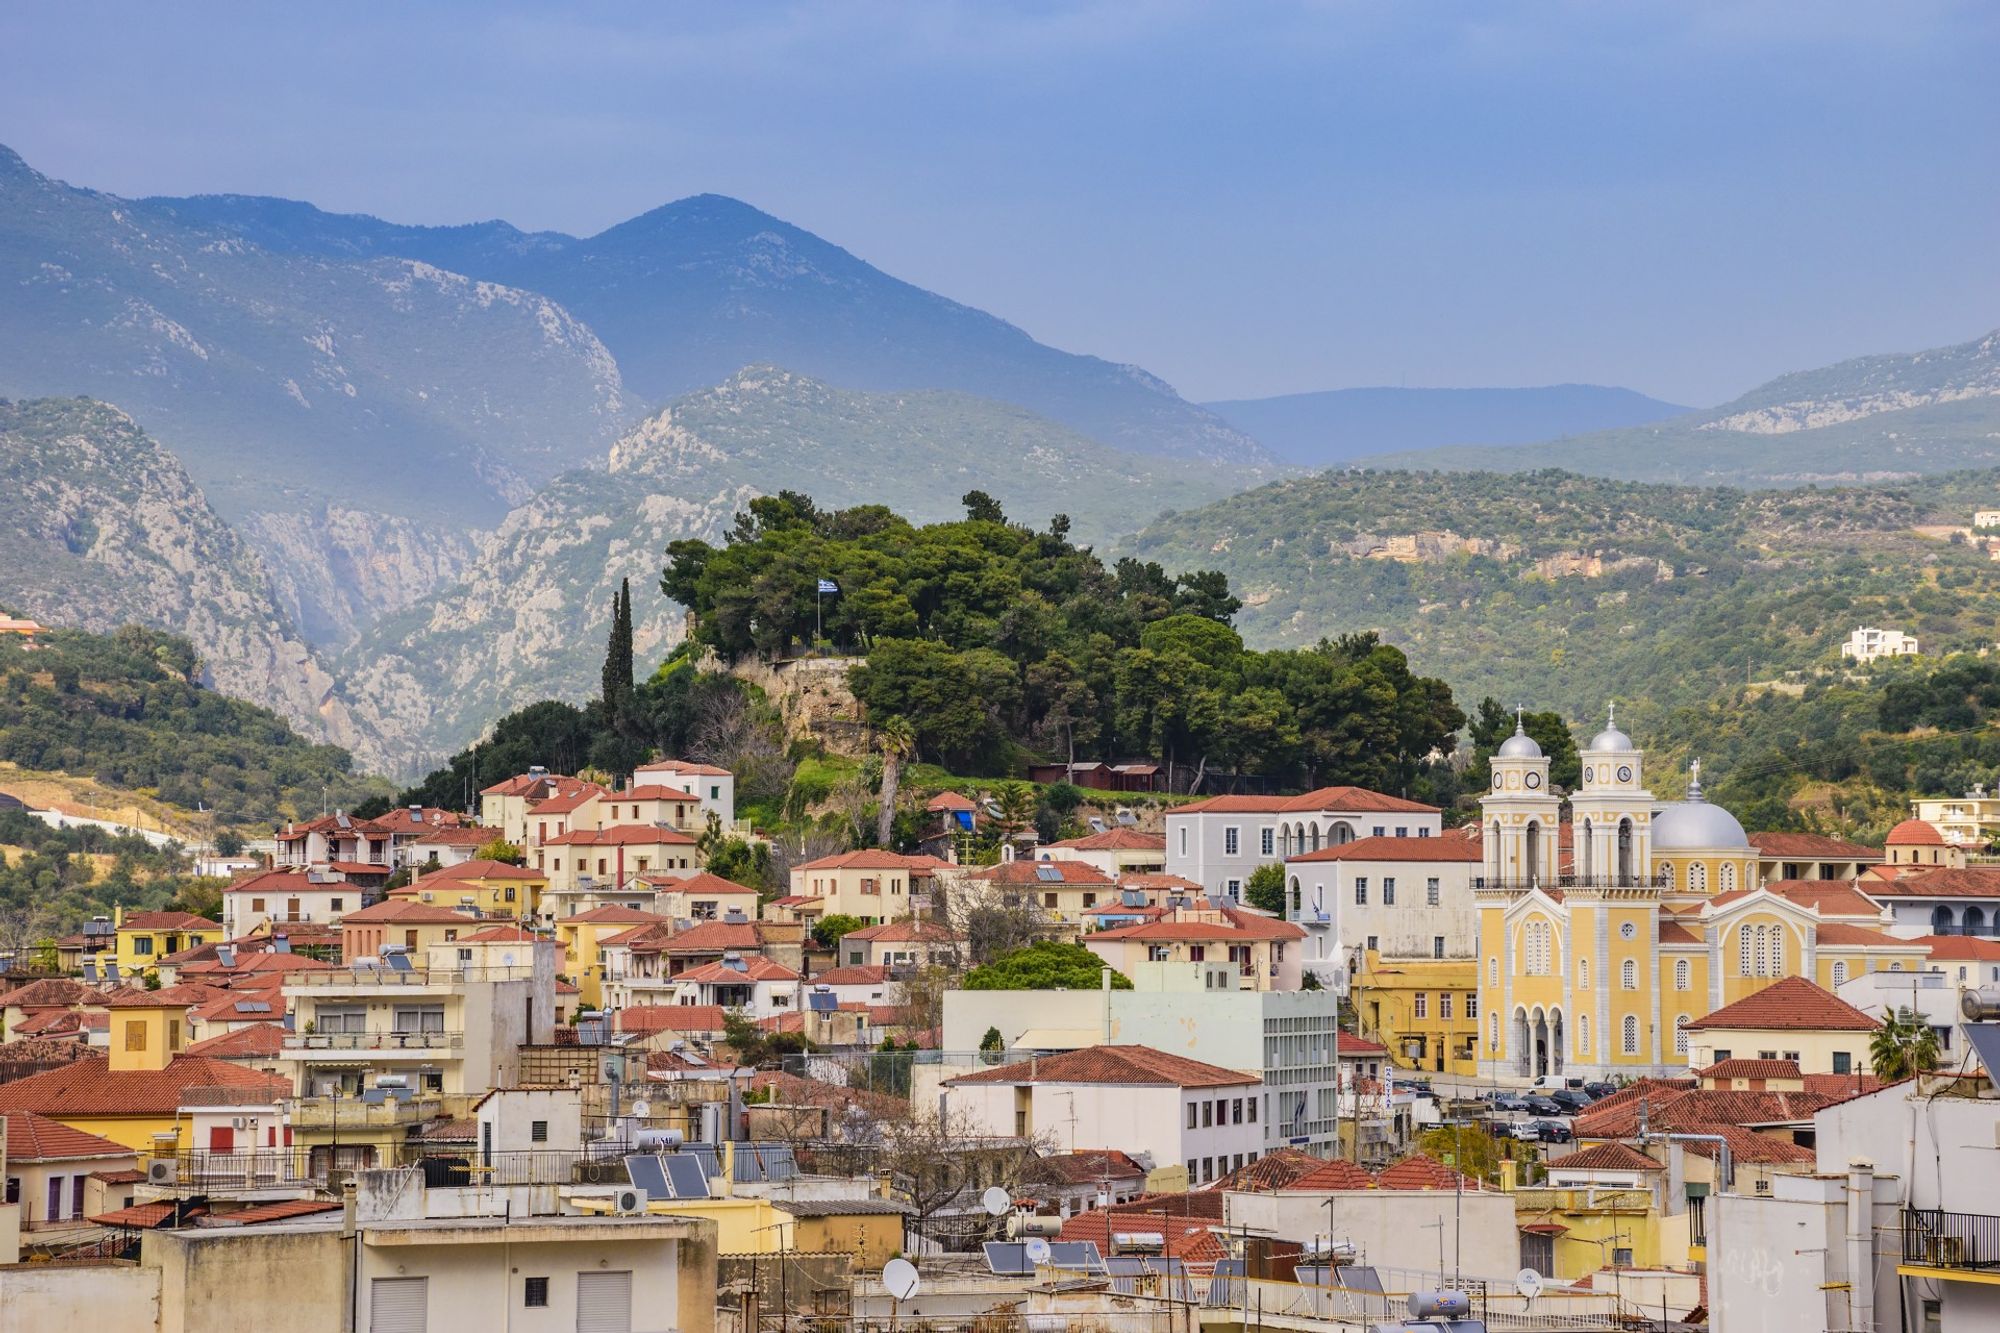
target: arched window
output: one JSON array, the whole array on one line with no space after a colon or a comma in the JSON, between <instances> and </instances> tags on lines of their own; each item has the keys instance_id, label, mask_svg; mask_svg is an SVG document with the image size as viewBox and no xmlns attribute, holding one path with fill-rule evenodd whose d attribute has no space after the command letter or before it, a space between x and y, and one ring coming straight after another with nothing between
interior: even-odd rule
<instances>
[{"instance_id":1,"label":"arched window","mask_svg":"<svg viewBox=\"0 0 2000 1333\"><path fill-rule=\"evenodd\" d=\"M1979 936L1986 934L1986 919L1984 911L1976 905L1968 905L1962 911L1961 932L1968 936Z\"/></svg>"},{"instance_id":2,"label":"arched window","mask_svg":"<svg viewBox=\"0 0 2000 1333\"><path fill-rule=\"evenodd\" d=\"M1497 1051L1500 1038L1500 1017L1497 1011L1489 1014L1489 1049Z\"/></svg>"},{"instance_id":3,"label":"arched window","mask_svg":"<svg viewBox=\"0 0 2000 1333\"><path fill-rule=\"evenodd\" d=\"M1899 961L1892 961L1888 970L1895 972L1899 972L1903 971L1903 964Z\"/></svg>"},{"instance_id":4,"label":"arched window","mask_svg":"<svg viewBox=\"0 0 2000 1333\"><path fill-rule=\"evenodd\" d=\"M1677 882L1675 866L1670 862L1661 864L1657 873L1661 887L1670 892L1676 889Z\"/></svg>"},{"instance_id":5,"label":"arched window","mask_svg":"<svg viewBox=\"0 0 2000 1333\"><path fill-rule=\"evenodd\" d=\"M1578 979L1577 984L1580 989L1588 989L1590 985L1590 964L1588 958L1579 958L1577 962L1577 973Z\"/></svg>"},{"instance_id":6,"label":"arched window","mask_svg":"<svg viewBox=\"0 0 2000 1333\"><path fill-rule=\"evenodd\" d=\"M1626 990L1636 990L1638 986L1638 971L1636 961L1632 959L1627 959L1621 965L1621 987Z\"/></svg>"},{"instance_id":7,"label":"arched window","mask_svg":"<svg viewBox=\"0 0 2000 1333\"><path fill-rule=\"evenodd\" d=\"M1753 931L1753 941L1754 975L1761 977L1768 975L1768 933L1763 927L1755 927Z\"/></svg>"},{"instance_id":8,"label":"arched window","mask_svg":"<svg viewBox=\"0 0 2000 1333\"><path fill-rule=\"evenodd\" d=\"M1932 934L1944 935L1953 933L1954 915L1951 908L1942 904L1935 907L1931 915Z\"/></svg>"},{"instance_id":9,"label":"arched window","mask_svg":"<svg viewBox=\"0 0 2000 1333\"><path fill-rule=\"evenodd\" d=\"M1584 884L1590 883L1594 868L1593 824L1587 818L1582 824L1579 836L1582 856L1582 875Z\"/></svg>"},{"instance_id":10,"label":"arched window","mask_svg":"<svg viewBox=\"0 0 2000 1333\"><path fill-rule=\"evenodd\" d=\"M1718 882L1719 890L1725 893L1733 891L1736 886L1736 864L1726 862L1721 865L1718 875Z\"/></svg>"},{"instance_id":11,"label":"arched window","mask_svg":"<svg viewBox=\"0 0 2000 1333\"><path fill-rule=\"evenodd\" d=\"M1621 1044L1623 1054L1636 1055L1639 1049L1639 1021L1635 1015L1627 1015L1622 1021Z\"/></svg>"},{"instance_id":12,"label":"arched window","mask_svg":"<svg viewBox=\"0 0 2000 1333\"><path fill-rule=\"evenodd\" d=\"M1590 1015L1586 1013L1578 1016L1578 1052L1588 1054L1590 1047Z\"/></svg>"},{"instance_id":13,"label":"arched window","mask_svg":"<svg viewBox=\"0 0 2000 1333\"><path fill-rule=\"evenodd\" d=\"M1699 893L1707 891L1707 867L1705 863L1697 861L1690 864L1687 868L1687 888L1690 893Z\"/></svg>"},{"instance_id":14,"label":"arched window","mask_svg":"<svg viewBox=\"0 0 2000 1333\"><path fill-rule=\"evenodd\" d=\"M1489 960L1488 981L1489 987L1497 989L1499 985L1498 966L1499 959L1492 956Z\"/></svg>"},{"instance_id":15,"label":"arched window","mask_svg":"<svg viewBox=\"0 0 2000 1333\"><path fill-rule=\"evenodd\" d=\"M1676 991L1686 991L1691 989L1691 962L1687 959L1680 959L1675 962L1674 973L1674 983Z\"/></svg>"},{"instance_id":16,"label":"arched window","mask_svg":"<svg viewBox=\"0 0 2000 1333\"><path fill-rule=\"evenodd\" d=\"M1738 936L1739 942L1738 975L1743 976L1756 975L1753 971L1753 939L1755 929L1747 925L1739 926Z\"/></svg>"},{"instance_id":17,"label":"arched window","mask_svg":"<svg viewBox=\"0 0 2000 1333\"><path fill-rule=\"evenodd\" d=\"M1688 1039L1686 1028L1691 1018L1686 1014L1680 1014L1675 1017L1675 1050L1677 1054L1686 1054L1688 1049Z\"/></svg>"},{"instance_id":18,"label":"arched window","mask_svg":"<svg viewBox=\"0 0 2000 1333\"><path fill-rule=\"evenodd\" d=\"M1300 880L1295 875L1291 881L1291 904L1292 912L1295 917L1302 912L1302 889Z\"/></svg>"},{"instance_id":19,"label":"arched window","mask_svg":"<svg viewBox=\"0 0 2000 1333\"><path fill-rule=\"evenodd\" d=\"M1541 826L1539 821L1530 820L1526 828L1525 847L1526 862L1525 873L1529 884L1538 884L1541 876Z\"/></svg>"},{"instance_id":20,"label":"arched window","mask_svg":"<svg viewBox=\"0 0 2000 1333\"><path fill-rule=\"evenodd\" d=\"M1831 979L1834 987L1837 988L1847 980L1848 975L1847 964L1843 961L1834 961L1831 966Z\"/></svg>"},{"instance_id":21,"label":"arched window","mask_svg":"<svg viewBox=\"0 0 2000 1333\"><path fill-rule=\"evenodd\" d=\"M1634 877L1634 828L1631 820L1627 818L1620 821L1617 833L1617 876L1621 884L1630 884Z\"/></svg>"},{"instance_id":22,"label":"arched window","mask_svg":"<svg viewBox=\"0 0 2000 1333\"><path fill-rule=\"evenodd\" d=\"M1774 925L1766 928L1767 933L1768 961L1769 970L1765 975L1777 977L1784 975L1784 932L1781 927Z\"/></svg>"}]
</instances>

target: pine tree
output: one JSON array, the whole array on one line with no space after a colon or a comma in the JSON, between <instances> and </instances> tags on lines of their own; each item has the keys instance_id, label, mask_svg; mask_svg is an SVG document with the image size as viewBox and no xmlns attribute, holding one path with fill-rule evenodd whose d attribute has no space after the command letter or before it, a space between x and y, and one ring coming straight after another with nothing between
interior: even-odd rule
<instances>
[{"instance_id":1,"label":"pine tree","mask_svg":"<svg viewBox=\"0 0 2000 1333\"><path fill-rule=\"evenodd\" d=\"M620 591L614 595L613 617L602 676L602 698L607 715L615 721L632 691L634 658L630 584L627 579L622 581Z\"/></svg>"}]
</instances>

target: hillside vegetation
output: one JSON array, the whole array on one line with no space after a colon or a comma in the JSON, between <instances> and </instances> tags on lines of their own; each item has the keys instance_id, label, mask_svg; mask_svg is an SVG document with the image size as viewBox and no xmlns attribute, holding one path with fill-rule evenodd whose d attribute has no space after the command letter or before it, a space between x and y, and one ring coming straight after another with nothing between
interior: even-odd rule
<instances>
[{"instance_id":1,"label":"hillside vegetation","mask_svg":"<svg viewBox=\"0 0 2000 1333\"><path fill-rule=\"evenodd\" d=\"M1134 553L1169 567L1215 566L1246 602L1237 622L1252 645L1277 646L1311 641L1322 635L1375 630L1452 683L1461 699L1486 696L1559 709L1571 719L1600 717L1609 699L1631 705L1635 724L1742 684L1838 663L1837 646L1857 624L1895 626L1919 634L1929 652L1981 649L2000 639L2000 567L1969 546L1918 533L1919 525L1969 520L1972 507L2000 494L2000 474L1970 474L1906 486L1756 492L1640 484L1547 471L1524 474L1335 473L1272 485L1151 525L1132 540Z\"/></svg>"},{"instance_id":2,"label":"hillside vegetation","mask_svg":"<svg viewBox=\"0 0 2000 1333\"><path fill-rule=\"evenodd\" d=\"M302 739L282 718L202 685L200 657L189 642L154 630L126 627L106 636L71 630L53 632L31 648L6 635L0 642L0 759L28 769L85 775L110 786L151 795L185 811L206 810L218 828L260 829L294 816L317 813L323 804L349 807L390 793L386 784L354 774L347 751Z\"/></svg>"}]
</instances>

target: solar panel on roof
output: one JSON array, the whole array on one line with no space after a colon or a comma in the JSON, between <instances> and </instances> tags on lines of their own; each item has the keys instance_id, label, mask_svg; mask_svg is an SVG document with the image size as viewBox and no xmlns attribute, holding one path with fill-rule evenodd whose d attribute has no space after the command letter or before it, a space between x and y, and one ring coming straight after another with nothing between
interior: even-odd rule
<instances>
[{"instance_id":1,"label":"solar panel on roof","mask_svg":"<svg viewBox=\"0 0 2000 1333\"><path fill-rule=\"evenodd\" d=\"M813 992L808 995L808 1007L811 1012L822 1013L828 1013L838 1011L839 997L831 992Z\"/></svg>"},{"instance_id":2,"label":"solar panel on roof","mask_svg":"<svg viewBox=\"0 0 2000 1333\"><path fill-rule=\"evenodd\" d=\"M406 954L398 953L386 954L384 959L390 970L403 973L413 972L413 966L410 959Z\"/></svg>"},{"instance_id":3,"label":"solar panel on roof","mask_svg":"<svg viewBox=\"0 0 2000 1333\"><path fill-rule=\"evenodd\" d=\"M1094 1241L1051 1241L1049 1263L1052 1267L1102 1272L1104 1268L1104 1261Z\"/></svg>"},{"instance_id":4,"label":"solar panel on roof","mask_svg":"<svg viewBox=\"0 0 2000 1333\"><path fill-rule=\"evenodd\" d=\"M989 1271L998 1276L1031 1276L1035 1273L1034 1265L1026 1258L1024 1242L985 1242L983 1247Z\"/></svg>"},{"instance_id":5,"label":"solar panel on roof","mask_svg":"<svg viewBox=\"0 0 2000 1333\"><path fill-rule=\"evenodd\" d=\"M1245 1260L1224 1258L1215 1262L1212 1278L1207 1288L1205 1303L1208 1307L1224 1308L1241 1303L1244 1292Z\"/></svg>"},{"instance_id":6,"label":"solar panel on roof","mask_svg":"<svg viewBox=\"0 0 2000 1333\"><path fill-rule=\"evenodd\" d=\"M1136 815L1131 811L1126 809L1120 809L1115 816L1122 826L1136 826L1138 822Z\"/></svg>"},{"instance_id":7,"label":"solar panel on roof","mask_svg":"<svg viewBox=\"0 0 2000 1333\"><path fill-rule=\"evenodd\" d=\"M288 954L292 952L288 936L281 935L274 938L272 952L283 954Z\"/></svg>"},{"instance_id":8,"label":"solar panel on roof","mask_svg":"<svg viewBox=\"0 0 2000 1333\"><path fill-rule=\"evenodd\" d=\"M1352 1290L1383 1293L1384 1289L1379 1273L1373 1266L1340 1266L1335 1269L1335 1280L1334 1285Z\"/></svg>"},{"instance_id":9,"label":"solar panel on roof","mask_svg":"<svg viewBox=\"0 0 2000 1333\"><path fill-rule=\"evenodd\" d=\"M1038 879L1045 882L1060 882L1063 877L1061 869L1056 866L1048 864L1041 864L1036 867Z\"/></svg>"},{"instance_id":10,"label":"solar panel on roof","mask_svg":"<svg viewBox=\"0 0 2000 1333\"><path fill-rule=\"evenodd\" d=\"M271 1006L268 1002L260 1001L237 1001L234 1006L235 1010L240 1013L271 1013Z\"/></svg>"},{"instance_id":11,"label":"solar panel on roof","mask_svg":"<svg viewBox=\"0 0 2000 1333\"><path fill-rule=\"evenodd\" d=\"M647 1154L626 1156L625 1163L632 1185L647 1193L648 1198L668 1198L673 1197L668 1184L662 1158Z\"/></svg>"},{"instance_id":12,"label":"solar panel on roof","mask_svg":"<svg viewBox=\"0 0 2000 1333\"><path fill-rule=\"evenodd\" d=\"M710 1197L709 1179L700 1160L691 1156L675 1155L659 1159L664 1166L671 1197L678 1199L706 1199Z\"/></svg>"}]
</instances>

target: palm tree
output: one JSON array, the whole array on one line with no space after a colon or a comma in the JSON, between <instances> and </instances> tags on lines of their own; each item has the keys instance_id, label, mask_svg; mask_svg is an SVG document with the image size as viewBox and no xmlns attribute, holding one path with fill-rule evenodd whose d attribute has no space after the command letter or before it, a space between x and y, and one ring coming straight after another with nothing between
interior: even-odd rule
<instances>
[{"instance_id":1,"label":"palm tree","mask_svg":"<svg viewBox=\"0 0 2000 1333\"><path fill-rule=\"evenodd\" d=\"M1917 1014L1907 1008L1889 1014L1870 1041L1870 1061L1874 1074L1886 1083L1919 1074L1934 1071L1940 1063L1939 1043L1935 1030Z\"/></svg>"},{"instance_id":2,"label":"palm tree","mask_svg":"<svg viewBox=\"0 0 2000 1333\"><path fill-rule=\"evenodd\" d=\"M912 726L904 717L898 715L885 718L875 729L876 740L882 756L882 770L877 832L877 844L885 848L890 845L900 778L901 761L915 749L915 735Z\"/></svg>"}]
</instances>

